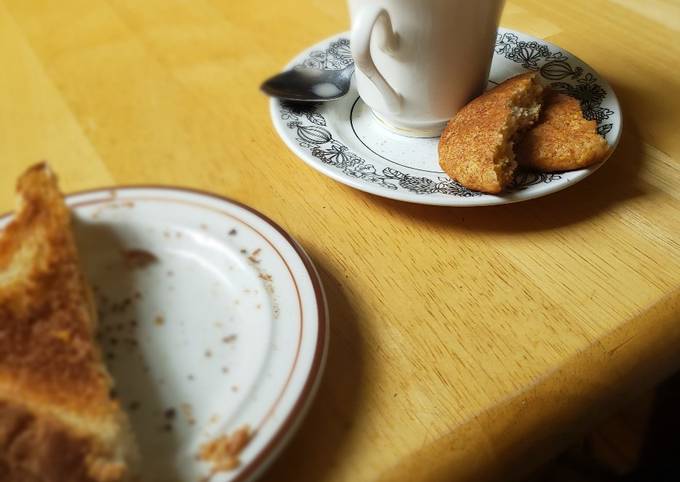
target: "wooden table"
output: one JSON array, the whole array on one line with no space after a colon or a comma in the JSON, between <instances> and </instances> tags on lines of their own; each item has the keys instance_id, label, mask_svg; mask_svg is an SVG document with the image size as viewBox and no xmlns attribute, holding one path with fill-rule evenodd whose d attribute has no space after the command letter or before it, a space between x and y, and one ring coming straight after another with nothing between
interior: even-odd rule
<instances>
[{"instance_id":1,"label":"wooden table","mask_svg":"<svg viewBox=\"0 0 680 482\"><path fill-rule=\"evenodd\" d=\"M679 193L680 123L679 8L674 0L631 0L551 2L535 0L509 1L501 24L550 40L580 56L610 81L619 96L624 114L624 136L616 153L598 173L572 188L539 200L504 207L455 209L416 206L384 200L335 183L302 164L282 143L270 125L267 100L258 91L258 83L306 46L348 27L348 17L343 0L61 0L0 0L0 210L10 209L15 178L28 164L47 158L60 175L66 192L112 184L157 183L191 186L233 197L273 217L305 246L322 273L332 314L331 347L325 379L305 425L265 478L269 481L506 481L548 458L610 408L660 381L680 366L680 224Z\"/></svg>"}]
</instances>

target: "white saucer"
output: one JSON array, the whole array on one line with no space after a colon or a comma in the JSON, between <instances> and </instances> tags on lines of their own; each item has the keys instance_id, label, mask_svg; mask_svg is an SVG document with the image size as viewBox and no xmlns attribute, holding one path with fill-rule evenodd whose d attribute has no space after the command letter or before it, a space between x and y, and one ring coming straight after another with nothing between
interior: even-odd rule
<instances>
[{"instance_id":1,"label":"white saucer","mask_svg":"<svg viewBox=\"0 0 680 482\"><path fill-rule=\"evenodd\" d=\"M100 315L100 336L105 357L115 380L118 397L129 414L142 454L142 480L153 482L195 482L207 479L211 467L195 458L201 445L217 437L231 434L247 424L255 433L240 455L240 468L211 477L210 482L249 481L259 476L294 433L314 395L324 366L328 333L326 305L318 274L306 254L280 227L248 207L212 195L180 189L153 187L126 187L70 195L66 199L74 214L75 230L85 271L93 286ZM148 252L158 259L145 267L134 264L149 257Z\"/></svg>"},{"instance_id":2,"label":"white saucer","mask_svg":"<svg viewBox=\"0 0 680 482\"><path fill-rule=\"evenodd\" d=\"M387 198L423 204L454 206L474 206L504 204L537 198L563 189L585 178L597 170L603 163L581 170L555 174L522 172L517 175L511 188L503 195L488 195L468 190L449 178L439 167L437 152L438 138L421 139L401 136L390 131L379 122L359 97L353 82L350 92L341 100L310 106L288 104L272 98L270 105L272 119L277 131L287 145L307 164L335 180L358 189ZM500 28L498 35L490 76L489 87L512 76L530 70L538 71L543 82L580 99L586 116L598 122L600 132L614 150L620 138L622 123L620 106L613 90L592 68L568 52L552 44L516 31ZM306 50L292 60L286 68L302 65L338 71L352 62L347 32L326 40Z\"/></svg>"}]
</instances>

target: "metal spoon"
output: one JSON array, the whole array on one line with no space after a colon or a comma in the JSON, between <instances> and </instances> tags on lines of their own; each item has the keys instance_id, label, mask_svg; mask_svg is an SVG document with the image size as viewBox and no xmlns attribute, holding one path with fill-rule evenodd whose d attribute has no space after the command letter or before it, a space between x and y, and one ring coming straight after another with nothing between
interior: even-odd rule
<instances>
[{"instance_id":1,"label":"metal spoon","mask_svg":"<svg viewBox=\"0 0 680 482\"><path fill-rule=\"evenodd\" d=\"M325 70L303 67L297 67L274 76L264 82L261 86L261 90L268 95L282 99L303 102L322 102L334 100L342 97L349 91L351 78L355 69L354 62L341 70Z\"/></svg>"}]
</instances>

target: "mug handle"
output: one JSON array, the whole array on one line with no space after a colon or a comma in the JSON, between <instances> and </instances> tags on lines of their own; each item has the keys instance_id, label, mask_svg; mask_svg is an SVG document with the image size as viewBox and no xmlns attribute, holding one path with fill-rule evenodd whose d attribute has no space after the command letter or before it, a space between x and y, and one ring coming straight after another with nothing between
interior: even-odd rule
<instances>
[{"instance_id":1,"label":"mug handle","mask_svg":"<svg viewBox=\"0 0 680 482\"><path fill-rule=\"evenodd\" d=\"M351 40L351 49L355 62L361 71L375 86L381 94L390 113L395 114L400 112L402 104L402 98L386 80L376 67L370 51L371 37L379 20L384 20L386 28L386 41L382 48L385 52L390 53L396 49L398 42L398 36L393 30L391 19L388 12L383 8L376 5L367 5L360 11L352 27Z\"/></svg>"}]
</instances>

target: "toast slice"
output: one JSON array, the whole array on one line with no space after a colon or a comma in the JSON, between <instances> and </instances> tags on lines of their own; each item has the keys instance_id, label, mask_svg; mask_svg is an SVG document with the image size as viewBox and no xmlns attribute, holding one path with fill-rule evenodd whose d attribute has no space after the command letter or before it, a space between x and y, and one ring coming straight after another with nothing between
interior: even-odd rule
<instances>
[{"instance_id":1,"label":"toast slice","mask_svg":"<svg viewBox=\"0 0 680 482\"><path fill-rule=\"evenodd\" d=\"M609 146L605 139L597 133L597 123L593 120L587 120L583 116L579 100L564 94L551 92L546 98L543 110L538 121L524 136L517 148L517 160L521 166L545 172L564 171L584 168L604 160L609 151Z\"/></svg>"},{"instance_id":2,"label":"toast slice","mask_svg":"<svg viewBox=\"0 0 680 482\"><path fill-rule=\"evenodd\" d=\"M55 177L45 164L31 167L18 181L19 204L15 217L0 235L0 480L4 482L116 482L128 480L128 465L134 457L134 447L128 421L118 402L112 399L112 380L105 368L100 351L95 341L96 313L91 292L81 271L71 226L70 214L58 189Z\"/></svg>"},{"instance_id":3,"label":"toast slice","mask_svg":"<svg viewBox=\"0 0 680 482\"><path fill-rule=\"evenodd\" d=\"M439 163L443 170L452 178L469 189L494 194L499 193L512 181L517 165L513 151L513 144L518 134L530 127L538 118L541 107L543 87L536 80L536 73L530 72L510 78L473 100L461 109L448 124L441 137L439 145Z\"/></svg>"}]
</instances>

